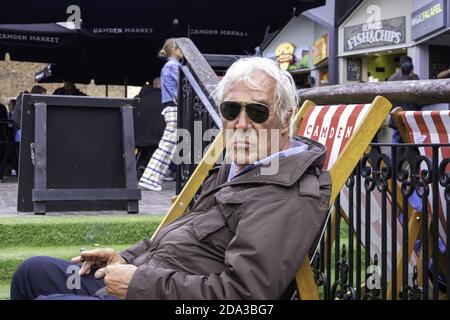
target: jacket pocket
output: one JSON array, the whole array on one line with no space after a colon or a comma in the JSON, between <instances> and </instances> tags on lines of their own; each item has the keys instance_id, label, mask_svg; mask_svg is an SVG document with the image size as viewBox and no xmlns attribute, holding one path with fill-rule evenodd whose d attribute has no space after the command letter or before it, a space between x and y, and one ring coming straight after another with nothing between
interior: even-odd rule
<instances>
[{"instance_id":1,"label":"jacket pocket","mask_svg":"<svg viewBox=\"0 0 450 320\"><path fill-rule=\"evenodd\" d=\"M198 239L201 241L207 240L211 235L217 232L226 227L227 224L222 215L217 209L213 209L213 210L203 214L199 215L192 220L193 230Z\"/></svg>"},{"instance_id":2,"label":"jacket pocket","mask_svg":"<svg viewBox=\"0 0 450 320\"><path fill-rule=\"evenodd\" d=\"M245 199L244 195L242 191L236 191L229 187L225 187L216 194L215 198L218 203L218 207L221 212L226 219L233 213L235 212L238 207L245 203Z\"/></svg>"},{"instance_id":3,"label":"jacket pocket","mask_svg":"<svg viewBox=\"0 0 450 320\"><path fill-rule=\"evenodd\" d=\"M319 178L314 175L306 174L300 179L299 184L299 195L311 197L319 199L320 197L320 187Z\"/></svg>"}]
</instances>

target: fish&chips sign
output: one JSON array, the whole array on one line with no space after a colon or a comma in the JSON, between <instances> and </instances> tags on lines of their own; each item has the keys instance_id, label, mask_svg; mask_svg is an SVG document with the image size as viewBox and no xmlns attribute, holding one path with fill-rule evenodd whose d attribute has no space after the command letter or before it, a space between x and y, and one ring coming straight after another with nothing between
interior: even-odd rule
<instances>
[{"instance_id":1,"label":"fish&chips sign","mask_svg":"<svg viewBox=\"0 0 450 320\"><path fill-rule=\"evenodd\" d=\"M351 51L382 46L397 45L405 42L406 40L405 34L406 28L406 16L383 20L347 27L344 28L344 51Z\"/></svg>"}]
</instances>

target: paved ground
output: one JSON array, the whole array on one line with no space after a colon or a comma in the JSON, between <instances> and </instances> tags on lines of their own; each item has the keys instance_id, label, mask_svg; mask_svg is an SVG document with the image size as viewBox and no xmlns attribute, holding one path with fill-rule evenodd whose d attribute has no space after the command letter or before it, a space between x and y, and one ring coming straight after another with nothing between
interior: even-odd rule
<instances>
[{"instance_id":1,"label":"paved ground","mask_svg":"<svg viewBox=\"0 0 450 320\"><path fill-rule=\"evenodd\" d=\"M169 182L165 181L163 185L163 190L159 192L147 191L142 191L142 199L139 203L139 214L165 214L171 206L171 198L175 193L175 182ZM34 215L32 213L27 213L17 212L17 194L18 186L17 179L12 177L5 177L1 183L0 181L0 217L8 217ZM50 212L46 215L98 215L107 214L126 215L128 212L120 211L110 211L106 212L101 211L97 212Z\"/></svg>"}]
</instances>

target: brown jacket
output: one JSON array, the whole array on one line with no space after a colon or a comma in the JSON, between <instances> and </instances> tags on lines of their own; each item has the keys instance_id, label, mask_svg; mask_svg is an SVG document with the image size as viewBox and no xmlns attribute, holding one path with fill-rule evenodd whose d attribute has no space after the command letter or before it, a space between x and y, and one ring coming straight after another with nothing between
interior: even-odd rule
<instances>
[{"instance_id":1,"label":"brown jacket","mask_svg":"<svg viewBox=\"0 0 450 320\"><path fill-rule=\"evenodd\" d=\"M129 285L127 299L278 299L293 279L303 259L310 249L318 235L326 216L331 188L330 174L321 171L325 155L325 147L309 139L296 137L296 139L309 145L309 150L280 159L278 175L261 175L258 167L240 175L228 182L229 165L223 165L212 172L204 184L199 198L189 213L159 231L154 241L145 240L120 254L129 262L138 267Z\"/></svg>"}]
</instances>

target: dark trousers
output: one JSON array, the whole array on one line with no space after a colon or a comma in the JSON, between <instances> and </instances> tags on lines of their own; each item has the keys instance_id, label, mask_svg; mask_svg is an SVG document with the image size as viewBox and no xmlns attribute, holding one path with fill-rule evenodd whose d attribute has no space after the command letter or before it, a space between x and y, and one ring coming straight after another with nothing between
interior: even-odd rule
<instances>
[{"instance_id":1,"label":"dark trousers","mask_svg":"<svg viewBox=\"0 0 450 320\"><path fill-rule=\"evenodd\" d=\"M49 257L37 256L24 261L17 269L13 276L11 287L11 300L32 300L36 299L41 300L116 300L117 298L113 296L103 295L95 295L95 292L105 286L103 279L95 279L93 270L89 275L79 277L76 281L77 273L79 268L67 261Z\"/></svg>"}]
</instances>

